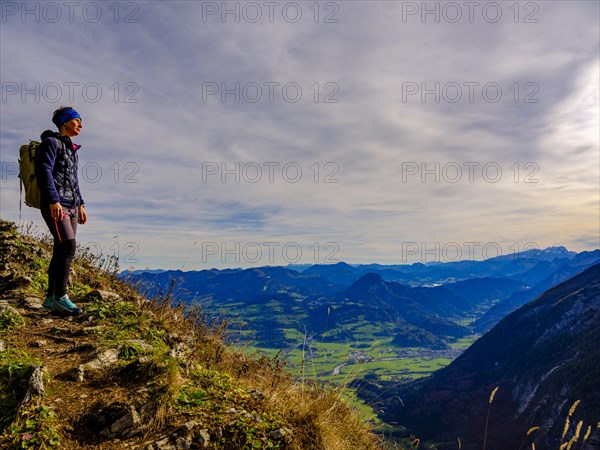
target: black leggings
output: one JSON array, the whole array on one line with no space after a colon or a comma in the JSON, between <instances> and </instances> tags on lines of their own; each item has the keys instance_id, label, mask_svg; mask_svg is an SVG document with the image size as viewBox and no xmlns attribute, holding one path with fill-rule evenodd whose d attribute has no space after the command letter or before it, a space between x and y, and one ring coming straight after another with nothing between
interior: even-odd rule
<instances>
[{"instance_id":1,"label":"black leggings","mask_svg":"<svg viewBox=\"0 0 600 450\"><path fill-rule=\"evenodd\" d=\"M78 220L78 215L77 211L68 211L63 208L64 215L62 220L59 221L52 218L50 212L50 206L42 204L41 207L41 213L54 239L53 253L48 272L48 287L47 296L54 294L57 298L67 294L67 286L69 278L70 268L72 260L75 254L76 246L76 235Z\"/></svg>"}]
</instances>

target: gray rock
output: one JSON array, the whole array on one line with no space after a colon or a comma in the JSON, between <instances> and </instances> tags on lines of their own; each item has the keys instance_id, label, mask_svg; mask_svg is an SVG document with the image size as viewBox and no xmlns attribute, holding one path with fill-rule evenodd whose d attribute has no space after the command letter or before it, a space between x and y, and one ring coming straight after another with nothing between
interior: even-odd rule
<instances>
[{"instance_id":1,"label":"gray rock","mask_svg":"<svg viewBox=\"0 0 600 450\"><path fill-rule=\"evenodd\" d=\"M181 340L176 332L172 332L168 334L167 338L170 343L174 343L182 341Z\"/></svg>"},{"instance_id":2,"label":"gray rock","mask_svg":"<svg viewBox=\"0 0 600 450\"><path fill-rule=\"evenodd\" d=\"M29 310L38 311L42 309L43 309L42 303L42 299L35 297L26 297L23 301L23 306Z\"/></svg>"},{"instance_id":3,"label":"gray rock","mask_svg":"<svg viewBox=\"0 0 600 450\"><path fill-rule=\"evenodd\" d=\"M65 376L70 379L77 382L83 382L84 380L85 369L84 369L83 365L80 365L80 366L73 368L69 370L65 373Z\"/></svg>"},{"instance_id":4,"label":"gray rock","mask_svg":"<svg viewBox=\"0 0 600 450\"><path fill-rule=\"evenodd\" d=\"M141 295L138 294L134 294L133 296L134 300L138 306L141 306L143 304L148 303L151 301Z\"/></svg>"},{"instance_id":5,"label":"gray rock","mask_svg":"<svg viewBox=\"0 0 600 450\"><path fill-rule=\"evenodd\" d=\"M197 437L196 442L202 447L207 447L210 443L210 435L207 429L202 429L197 432Z\"/></svg>"},{"instance_id":6,"label":"gray rock","mask_svg":"<svg viewBox=\"0 0 600 450\"><path fill-rule=\"evenodd\" d=\"M251 390L247 392L251 397L253 399L256 401L263 401L265 398L265 396L261 391L257 390Z\"/></svg>"},{"instance_id":7,"label":"gray rock","mask_svg":"<svg viewBox=\"0 0 600 450\"><path fill-rule=\"evenodd\" d=\"M191 448L192 440L193 439L192 435L188 434L188 435L176 437L175 443L175 447L179 450L187 450Z\"/></svg>"},{"instance_id":8,"label":"gray rock","mask_svg":"<svg viewBox=\"0 0 600 450\"><path fill-rule=\"evenodd\" d=\"M12 306L8 305L0 305L0 314L11 313L20 316L20 314L18 310Z\"/></svg>"},{"instance_id":9,"label":"gray rock","mask_svg":"<svg viewBox=\"0 0 600 450\"><path fill-rule=\"evenodd\" d=\"M149 444L145 447L145 450L176 450L176 449L175 445L171 444L169 437L165 437L155 441Z\"/></svg>"},{"instance_id":10,"label":"gray rock","mask_svg":"<svg viewBox=\"0 0 600 450\"><path fill-rule=\"evenodd\" d=\"M184 362L187 361L187 356L191 353L191 349L184 343L183 342L179 342L170 350L169 355L171 357L176 358Z\"/></svg>"},{"instance_id":11,"label":"gray rock","mask_svg":"<svg viewBox=\"0 0 600 450\"><path fill-rule=\"evenodd\" d=\"M292 434L292 431L288 429L283 427L279 429L271 432L270 434L269 432L269 438L275 440L280 440L286 438L284 437Z\"/></svg>"},{"instance_id":12,"label":"gray rock","mask_svg":"<svg viewBox=\"0 0 600 450\"><path fill-rule=\"evenodd\" d=\"M90 359L86 362L66 371L63 375L74 381L80 382L84 382L84 376L86 371L91 370L91 371L98 370L109 367L116 363L118 361L119 351L118 349L108 349L102 352L93 352Z\"/></svg>"},{"instance_id":13,"label":"gray rock","mask_svg":"<svg viewBox=\"0 0 600 450\"><path fill-rule=\"evenodd\" d=\"M0 307L5 306L13 306L18 305L19 301L18 299L12 298L6 298L1 300L0 301Z\"/></svg>"},{"instance_id":14,"label":"gray rock","mask_svg":"<svg viewBox=\"0 0 600 450\"><path fill-rule=\"evenodd\" d=\"M181 428L182 430L189 431L199 426L200 424L199 422L195 421L190 421L185 423L181 426Z\"/></svg>"},{"instance_id":15,"label":"gray rock","mask_svg":"<svg viewBox=\"0 0 600 450\"><path fill-rule=\"evenodd\" d=\"M121 296L115 293L109 291L101 290L94 290L83 297L82 302L88 302L92 300L113 301L121 301L123 300Z\"/></svg>"},{"instance_id":16,"label":"gray rock","mask_svg":"<svg viewBox=\"0 0 600 450\"><path fill-rule=\"evenodd\" d=\"M130 438L142 432L139 427L141 424L141 420L137 412L133 409L131 414L126 415L121 418L111 427L111 431L118 432L126 439Z\"/></svg>"},{"instance_id":17,"label":"gray rock","mask_svg":"<svg viewBox=\"0 0 600 450\"><path fill-rule=\"evenodd\" d=\"M116 402L103 409L100 414L102 414L107 425L100 431L100 435L109 439L122 438L127 439L141 432L141 420L139 415L133 405L125 403Z\"/></svg>"},{"instance_id":18,"label":"gray rock","mask_svg":"<svg viewBox=\"0 0 600 450\"><path fill-rule=\"evenodd\" d=\"M150 443L145 446L145 450L187 450L193 448L205 448L209 446L210 442L210 435L207 429L198 429L201 423L194 421L190 421L179 427L177 431L169 435L161 437ZM223 432L219 429L221 436Z\"/></svg>"},{"instance_id":19,"label":"gray rock","mask_svg":"<svg viewBox=\"0 0 600 450\"><path fill-rule=\"evenodd\" d=\"M223 433L222 428L219 427L215 429L213 435L214 433L215 440L219 440L223 437Z\"/></svg>"},{"instance_id":20,"label":"gray rock","mask_svg":"<svg viewBox=\"0 0 600 450\"><path fill-rule=\"evenodd\" d=\"M28 384L28 388L26 393L20 405L21 408L28 404L32 399L34 397L44 396L45 392L43 381L44 368L42 366L30 365L30 367L32 370Z\"/></svg>"},{"instance_id":21,"label":"gray rock","mask_svg":"<svg viewBox=\"0 0 600 450\"><path fill-rule=\"evenodd\" d=\"M168 335L167 339L170 346L174 347L176 344L181 343L185 343L188 347L192 347L194 343L194 341L193 336L189 335L182 337L177 334L178 333L173 332Z\"/></svg>"},{"instance_id":22,"label":"gray rock","mask_svg":"<svg viewBox=\"0 0 600 450\"><path fill-rule=\"evenodd\" d=\"M97 370L104 368L109 367L118 361L119 351L118 349L108 349L100 353L96 353L95 357L83 364L84 369Z\"/></svg>"},{"instance_id":23,"label":"gray rock","mask_svg":"<svg viewBox=\"0 0 600 450\"><path fill-rule=\"evenodd\" d=\"M3 341L1 339L0 341L0 352L4 352L6 348L5 349L5 345Z\"/></svg>"},{"instance_id":24,"label":"gray rock","mask_svg":"<svg viewBox=\"0 0 600 450\"><path fill-rule=\"evenodd\" d=\"M145 341L141 339L130 339L132 340L127 340L126 343L135 346L139 347L144 353L150 353L154 351L154 347Z\"/></svg>"}]
</instances>

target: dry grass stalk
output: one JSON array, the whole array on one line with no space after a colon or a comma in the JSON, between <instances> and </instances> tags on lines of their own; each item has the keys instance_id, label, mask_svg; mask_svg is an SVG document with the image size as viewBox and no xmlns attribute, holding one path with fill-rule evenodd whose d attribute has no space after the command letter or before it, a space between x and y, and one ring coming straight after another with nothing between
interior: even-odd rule
<instances>
[{"instance_id":1,"label":"dry grass stalk","mask_svg":"<svg viewBox=\"0 0 600 450\"><path fill-rule=\"evenodd\" d=\"M487 449L486 448L487 443L487 439L489 420L491 405L493 403L495 395L499 388L499 386L496 386L491 393L489 400L489 404L486 418L485 431L484 437L483 450Z\"/></svg>"},{"instance_id":2,"label":"dry grass stalk","mask_svg":"<svg viewBox=\"0 0 600 450\"><path fill-rule=\"evenodd\" d=\"M525 437L521 443L520 447L519 445L519 450L521 450L525 444L526 440L527 442L527 437L534 433L536 431L540 429L541 428L536 426L529 429ZM532 441L532 446L534 446L534 444Z\"/></svg>"},{"instance_id":3,"label":"dry grass stalk","mask_svg":"<svg viewBox=\"0 0 600 450\"><path fill-rule=\"evenodd\" d=\"M498 391L499 387L496 387L491 393L489 400L489 404L492 404L497 391Z\"/></svg>"},{"instance_id":4,"label":"dry grass stalk","mask_svg":"<svg viewBox=\"0 0 600 450\"><path fill-rule=\"evenodd\" d=\"M571 450L574 444L578 441L580 434L581 429L583 425L583 421L579 421L577 425L576 430L574 435L569 442L567 448L567 450Z\"/></svg>"},{"instance_id":5,"label":"dry grass stalk","mask_svg":"<svg viewBox=\"0 0 600 450\"><path fill-rule=\"evenodd\" d=\"M568 417L571 417L573 414L575 410L578 406L580 402L580 400L576 400L571 407L568 414Z\"/></svg>"},{"instance_id":6,"label":"dry grass stalk","mask_svg":"<svg viewBox=\"0 0 600 450\"><path fill-rule=\"evenodd\" d=\"M561 448L563 448L562 445L567 432L570 425L570 420L569 415L566 419L565 424L561 438Z\"/></svg>"},{"instance_id":7,"label":"dry grass stalk","mask_svg":"<svg viewBox=\"0 0 600 450\"><path fill-rule=\"evenodd\" d=\"M587 430L582 442L586 442L589 437L591 433L592 427L590 426L588 426Z\"/></svg>"}]
</instances>

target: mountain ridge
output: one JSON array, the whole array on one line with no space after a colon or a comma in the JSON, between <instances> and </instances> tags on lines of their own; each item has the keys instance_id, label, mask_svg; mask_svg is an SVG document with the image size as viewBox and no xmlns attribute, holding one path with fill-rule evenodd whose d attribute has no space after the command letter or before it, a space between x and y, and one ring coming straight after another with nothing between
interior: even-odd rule
<instances>
[{"instance_id":1,"label":"mountain ridge","mask_svg":"<svg viewBox=\"0 0 600 450\"><path fill-rule=\"evenodd\" d=\"M482 332L487 331L501 319L511 312L542 294L548 289L584 270L600 260L600 250L596 250L589 252L582 252L576 255L568 262L557 259L543 263L545 268L541 275L537 273L533 280L538 280L528 290L513 293L512 295L493 307L482 316L475 321L474 326L475 330ZM532 277L526 273L516 279L524 281L532 281ZM539 273L540 269L537 265L533 270Z\"/></svg>"},{"instance_id":2,"label":"mountain ridge","mask_svg":"<svg viewBox=\"0 0 600 450\"><path fill-rule=\"evenodd\" d=\"M441 284L431 282L448 278L449 269L419 264L410 265L418 272L408 275L377 265L380 271L373 271L375 265L354 267L344 262L327 265L313 265L300 273L286 267L268 266L245 269L214 269L198 271L171 271L130 275L134 282L138 281L147 288L149 295L168 296L174 301L202 304L213 318L249 324L259 345L272 348L289 346L293 342L286 337L285 329L295 329L297 333L317 336L328 331L321 338L329 343L336 338L353 342L358 336L350 329L359 329L359 320L372 325L373 336L394 338L394 345L404 347L425 345L430 348L447 348L447 341L469 335L473 332L470 322L476 318L475 329L485 331L480 325L484 316L488 328L512 309L503 310L499 305L510 305L512 301L525 303L543 292L518 278L523 273L525 278L548 279L552 285L550 268L561 269L565 274L583 270L587 264L600 259L600 250L576 255L561 246L544 250L534 250L481 262L465 261L468 273L450 277L454 281ZM487 277L490 267L498 268L500 275ZM561 280L561 276L554 276L554 283ZM500 317L491 314L500 310ZM457 263L443 263L455 267ZM569 261L575 261L571 267Z\"/></svg>"},{"instance_id":3,"label":"mountain ridge","mask_svg":"<svg viewBox=\"0 0 600 450\"><path fill-rule=\"evenodd\" d=\"M600 340L600 264L597 264L551 288L539 297L510 314L448 366L434 373L431 377L397 389L397 398L402 398L402 404L396 400L384 402L386 420L402 423L419 436L439 442L455 442L438 446L440 450L454 447L459 434L465 449L478 448L484 436L484 422L479 419L485 416L488 405L485 400L495 387L499 387L491 412L488 434L489 450L503 450L517 447L530 427L539 426L536 443L543 448L558 448L569 409L576 401L580 401L577 419L593 428L600 416L600 392L597 388L600 378L600 348L597 344ZM596 429L590 438L590 446L600 445L600 434ZM575 430L572 426L566 439L572 439ZM367 392L374 386L362 385Z\"/></svg>"}]
</instances>

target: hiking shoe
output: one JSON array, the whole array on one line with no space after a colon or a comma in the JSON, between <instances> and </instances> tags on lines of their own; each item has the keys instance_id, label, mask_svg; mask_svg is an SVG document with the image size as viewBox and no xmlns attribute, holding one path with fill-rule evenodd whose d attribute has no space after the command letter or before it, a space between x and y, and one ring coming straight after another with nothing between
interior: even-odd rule
<instances>
[{"instance_id":1,"label":"hiking shoe","mask_svg":"<svg viewBox=\"0 0 600 450\"><path fill-rule=\"evenodd\" d=\"M45 299L42 305L45 308L51 310L53 310L54 305L55 301L55 297L54 294L52 294Z\"/></svg>"},{"instance_id":2,"label":"hiking shoe","mask_svg":"<svg viewBox=\"0 0 600 450\"><path fill-rule=\"evenodd\" d=\"M66 294L57 299L55 297L53 305L51 309L55 312L59 314L66 315L77 315L81 313L82 309L78 307L70 300Z\"/></svg>"}]
</instances>

